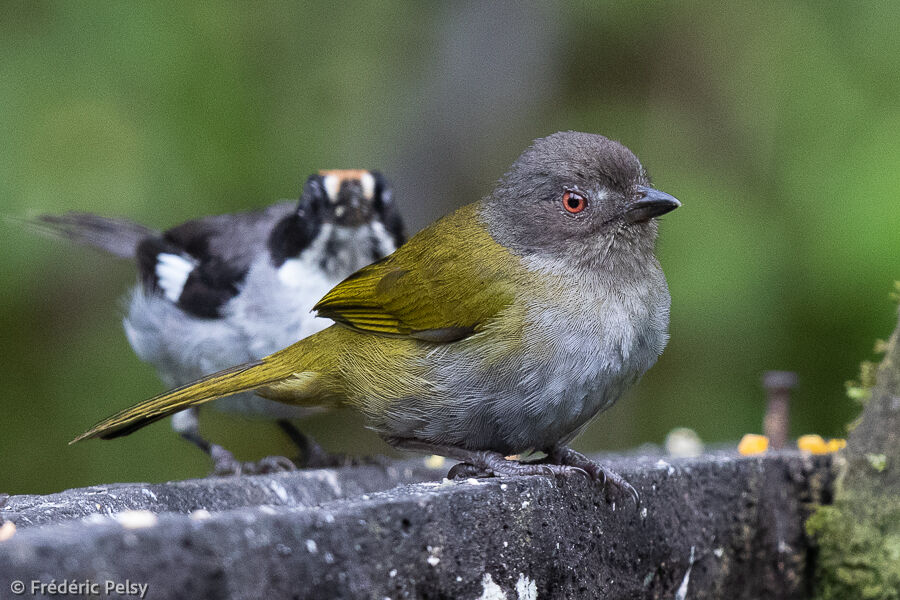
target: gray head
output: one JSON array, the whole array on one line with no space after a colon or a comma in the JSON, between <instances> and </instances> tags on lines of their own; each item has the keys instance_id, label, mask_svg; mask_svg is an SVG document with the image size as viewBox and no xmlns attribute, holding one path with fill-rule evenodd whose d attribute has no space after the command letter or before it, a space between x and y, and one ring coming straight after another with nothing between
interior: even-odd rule
<instances>
[{"instance_id":1,"label":"gray head","mask_svg":"<svg viewBox=\"0 0 900 600\"><path fill-rule=\"evenodd\" d=\"M617 252L652 253L657 233L655 218L680 206L676 199L650 187L649 177L635 155L623 145L600 135L569 131L557 133L537 140L518 158L491 194L483 202L483 215L495 239L518 254L568 260L591 266L604 259L615 243Z\"/></svg>"}]
</instances>

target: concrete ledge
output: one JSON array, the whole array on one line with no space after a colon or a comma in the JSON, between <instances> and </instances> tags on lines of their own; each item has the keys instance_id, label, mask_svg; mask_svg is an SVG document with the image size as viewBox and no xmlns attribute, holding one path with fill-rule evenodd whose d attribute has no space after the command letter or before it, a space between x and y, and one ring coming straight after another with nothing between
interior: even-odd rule
<instances>
[{"instance_id":1,"label":"concrete ledge","mask_svg":"<svg viewBox=\"0 0 900 600\"><path fill-rule=\"evenodd\" d=\"M266 505L315 506L332 500L386 490L402 484L439 480L449 468L429 469L422 460L390 463L383 466L361 466L335 470L311 470L260 476L226 477L212 477L159 484L128 483L103 485L71 490L45 496L27 495L9 497L0 510L0 518L14 522L18 528L62 522L94 515L111 515L129 510L147 510L157 513L173 512L187 514L197 510L216 512L243 507Z\"/></svg>"},{"instance_id":2,"label":"concrete ledge","mask_svg":"<svg viewBox=\"0 0 900 600\"><path fill-rule=\"evenodd\" d=\"M626 476L642 494L641 508L608 502L601 491L579 476L556 481L541 476L444 483L419 460L388 467L359 467L345 470L183 482L153 486L121 485L70 491L47 497L11 497L0 514L19 526L13 538L0 543L0 597L6 597L11 582L85 580L147 583L147 598L496 598L801 598L807 596L808 547L802 524L812 503L827 500L831 484L830 459L785 453L756 458L716 455L668 462L655 457L617 459L608 464ZM148 513L101 516L124 508L163 511L158 517Z\"/></svg>"}]
</instances>

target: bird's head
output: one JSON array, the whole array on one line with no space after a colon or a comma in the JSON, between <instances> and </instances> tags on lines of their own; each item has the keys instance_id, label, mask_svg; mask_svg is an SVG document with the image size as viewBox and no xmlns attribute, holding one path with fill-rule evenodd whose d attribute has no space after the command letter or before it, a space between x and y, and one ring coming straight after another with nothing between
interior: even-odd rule
<instances>
[{"instance_id":1,"label":"bird's head","mask_svg":"<svg viewBox=\"0 0 900 600\"><path fill-rule=\"evenodd\" d=\"M681 203L673 197L651 187L648 175L635 155L623 145L600 135L569 131L557 133L537 140L515 162L490 195L483 200L482 216L496 240L519 255L570 262L591 268L603 261L609 252L652 253L657 233L656 218L679 207Z\"/></svg>"}]
</instances>

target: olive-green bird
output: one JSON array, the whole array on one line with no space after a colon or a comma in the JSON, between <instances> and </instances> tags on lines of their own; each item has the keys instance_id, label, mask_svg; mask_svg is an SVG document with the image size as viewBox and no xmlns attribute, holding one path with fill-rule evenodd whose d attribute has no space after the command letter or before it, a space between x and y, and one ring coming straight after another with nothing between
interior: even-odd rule
<instances>
[{"instance_id":1,"label":"olive-green bird","mask_svg":"<svg viewBox=\"0 0 900 600\"><path fill-rule=\"evenodd\" d=\"M654 254L658 216L681 206L675 198L652 188L640 162L625 146L599 135L563 131L538 140L519 157L489 196L433 223L387 257L352 274L320 300L313 310L337 323L261 360L230 368L148 400L104 420L74 440L120 437L181 410L246 390L286 404L323 407L350 406L363 413L370 427L396 448L430 452L462 461L453 474L525 474L583 472L633 492L625 481L565 445L600 412L610 406L652 366L666 345L670 298L664 275ZM536 451L548 454L540 463L509 460L504 456Z\"/></svg>"}]
</instances>

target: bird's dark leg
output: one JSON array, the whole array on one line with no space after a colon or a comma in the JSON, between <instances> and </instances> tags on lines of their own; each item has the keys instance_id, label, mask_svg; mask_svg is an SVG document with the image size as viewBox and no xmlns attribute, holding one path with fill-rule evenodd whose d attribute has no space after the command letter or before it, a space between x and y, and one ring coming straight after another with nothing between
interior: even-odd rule
<instances>
[{"instance_id":1,"label":"bird's dark leg","mask_svg":"<svg viewBox=\"0 0 900 600\"><path fill-rule=\"evenodd\" d=\"M285 457L275 456L267 457L255 462L242 462L237 460L231 452L219 445L211 443L201 436L199 428L198 412L196 408L190 408L174 415L172 420L173 428L182 438L193 444L210 457L213 462L213 475L231 475L252 474L287 471L296 469L294 463Z\"/></svg>"},{"instance_id":2,"label":"bird's dark leg","mask_svg":"<svg viewBox=\"0 0 900 600\"><path fill-rule=\"evenodd\" d=\"M301 453L297 463L301 468L320 468L344 466L346 462L345 457L329 453L310 437L306 435L290 422L284 419L277 419L277 425L297 447Z\"/></svg>"},{"instance_id":3,"label":"bird's dark leg","mask_svg":"<svg viewBox=\"0 0 900 600\"><path fill-rule=\"evenodd\" d=\"M405 438L387 438L388 443L400 449L431 453L451 458L462 462L454 466L447 475L448 479L491 476L542 475L548 476L565 475L576 472L587 475L580 467L560 464L526 463L508 459L498 452L479 450L470 450L456 447L436 445L418 440Z\"/></svg>"},{"instance_id":4,"label":"bird's dark leg","mask_svg":"<svg viewBox=\"0 0 900 600\"><path fill-rule=\"evenodd\" d=\"M619 491L629 494L636 506L640 503L639 495L635 488L622 477L614 471L607 469L578 452L566 446L557 446L546 451L547 457L541 460L540 464L548 464L565 465L580 469L592 479L604 485L608 483Z\"/></svg>"}]
</instances>

